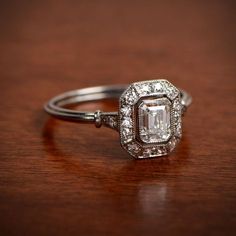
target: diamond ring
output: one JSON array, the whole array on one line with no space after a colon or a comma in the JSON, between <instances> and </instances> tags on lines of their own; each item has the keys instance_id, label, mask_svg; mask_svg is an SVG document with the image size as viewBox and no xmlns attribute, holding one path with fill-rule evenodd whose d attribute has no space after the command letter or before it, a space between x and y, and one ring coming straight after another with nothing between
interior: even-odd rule
<instances>
[{"instance_id":1,"label":"diamond ring","mask_svg":"<svg viewBox=\"0 0 236 236\"><path fill-rule=\"evenodd\" d=\"M97 128L103 125L119 132L120 136L120 141L122 148L132 156L136 158L147 158L168 155L176 147L182 136L182 116L192 101L191 96L183 90L178 89L168 81L162 80L153 80L138 82L128 85L122 85L102 86L80 89L67 92L53 98L45 105L46 112L55 117L64 120L83 123L94 123ZM104 99L115 98L119 99L119 110L114 112L103 112L99 110L94 112L73 110L66 108L67 106L86 102Z\"/></svg>"}]
</instances>

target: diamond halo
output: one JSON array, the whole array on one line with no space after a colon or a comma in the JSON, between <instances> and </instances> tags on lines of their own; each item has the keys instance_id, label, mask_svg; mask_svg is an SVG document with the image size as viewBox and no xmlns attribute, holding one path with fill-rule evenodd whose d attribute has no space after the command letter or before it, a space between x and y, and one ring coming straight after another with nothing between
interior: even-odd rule
<instances>
[{"instance_id":1,"label":"diamond halo","mask_svg":"<svg viewBox=\"0 0 236 236\"><path fill-rule=\"evenodd\" d=\"M167 80L151 80L149 81L139 82L131 84L120 97L119 106L119 122L120 140L122 148L135 158L147 158L168 155L176 146L181 138L182 130L182 121L181 123L182 108L180 96L180 91Z\"/></svg>"}]
</instances>

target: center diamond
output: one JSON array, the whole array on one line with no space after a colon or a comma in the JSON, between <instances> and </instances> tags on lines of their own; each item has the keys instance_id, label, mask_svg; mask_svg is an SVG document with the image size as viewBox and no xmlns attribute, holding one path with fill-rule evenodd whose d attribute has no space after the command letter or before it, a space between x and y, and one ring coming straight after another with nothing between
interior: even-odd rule
<instances>
[{"instance_id":1,"label":"center diamond","mask_svg":"<svg viewBox=\"0 0 236 236\"><path fill-rule=\"evenodd\" d=\"M139 133L139 137L143 143L158 143L165 142L170 138L171 132L170 122L171 112L171 105L170 101L166 98L158 98L154 99L150 98L145 98L140 104L138 108L139 120L138 118Z\"/></svg>"}]
</instances>

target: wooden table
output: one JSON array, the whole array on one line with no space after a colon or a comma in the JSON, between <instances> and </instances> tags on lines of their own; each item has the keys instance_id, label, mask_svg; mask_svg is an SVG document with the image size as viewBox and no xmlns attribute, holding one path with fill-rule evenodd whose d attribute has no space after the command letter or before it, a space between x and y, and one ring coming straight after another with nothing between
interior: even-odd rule
<instances>
[{"instance_id":1,"label":"wooden table","mask_svg":"<svg viewBox=\"0 0 236 236\"><path fill-rule=\"evenodd\" d=\"M236 129L235 125L236 107L236 75L235 64L236 56L235 5L233 1L189 1L9 1L1 2L0 11L0 81L1 85L0 160L0 235L162 235L234 235L236 231ZM132 159L120 148L118 134L107 128L96 129L93 125L80 125L50 119L43 110L43 104L51 97L67 90L96 85L123 83L145 80L152 78L167 78L176 85L187 90L193 95L194 101L184 119L184 135L181 143L173 154L166 158L137 161ZM84 109L92 109L112 110L118 103L110 101L83 105Z\"/></svg>"}]
</instances>

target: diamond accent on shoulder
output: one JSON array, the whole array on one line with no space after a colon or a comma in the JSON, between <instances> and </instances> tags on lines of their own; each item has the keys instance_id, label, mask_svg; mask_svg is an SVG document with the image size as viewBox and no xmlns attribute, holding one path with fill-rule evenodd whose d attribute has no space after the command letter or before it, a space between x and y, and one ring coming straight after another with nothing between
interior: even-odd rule
<instances>
[{"instance_id":1,"label":"diamond accent on shoulder","mask_svg":"<svg viewBox=\"0 0 236 236\"><path fill-rule=\"evenodd\" d=\"M111 115L105 114L104 116L104 113L101 117L102 121L102 124L107 127L117 130L118 130L118 118L117 114Z\"/></svg>"}]
</instances>

